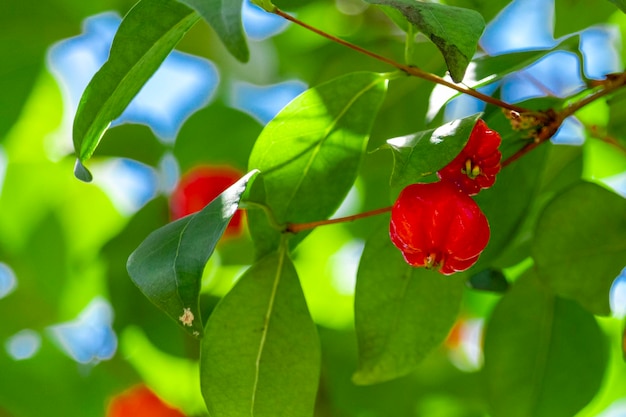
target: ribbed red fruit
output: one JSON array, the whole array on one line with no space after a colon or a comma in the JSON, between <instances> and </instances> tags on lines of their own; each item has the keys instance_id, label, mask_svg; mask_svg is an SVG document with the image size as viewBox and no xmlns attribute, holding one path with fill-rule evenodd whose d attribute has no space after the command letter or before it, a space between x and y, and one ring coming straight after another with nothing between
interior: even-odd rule
<instances>
[{"instance_id":1,"label":"ribbed red fruit","mask_svg":"<svg viewBox=\"0 0 626 417\"><path fill-rule=\"evenodd\" d=\"M406 261L413 266L434 269L446 275L468 269L475 263L486 246L490 236L490 229L487 219L473 199L460 191L452 184L440 181L435 183L422 183L409 185L401 192L391 211L390 236L392 241L401 251Z\"/></svg>"},{"instance_id":2,"label":"ribbed red fruit","mask_svg":"<svg viewBox=\"0 0 626 417\"><path fill-rule=\"evenodd\" d=\"M181 178L176 188L171 195L170 204L171 216L173 220L178 219L201 210L214 199L243 176L241 172L234 168L227 166L198 166L185 173ZM241 233L243 227L241 211L237 211L231 220L224 234L233 236Z\"/></svg>"},{"instance_id":3,"label":"ribbed red fruit","mask_svg":"<svg viewBox=\"0 0 626 417\"><path fill-rule=\"evenodd\" d=\"M500 135L496 131L489 129L483 120L478 120L473 129L466 145L457 157L437 173L441 180L454 183L465 193L472 195L477 194L481 189L485 189L490 187L494 184L496 175L500 171L501 154L499 148L501 141Z\"/></svg>"},{"instance_id":4,"label":"ribbed red fruit","mask_svg":"<svg viewBox=\"0 0 626 417\"><path fill-rule=\"evenodd\" d=\"M180 411L167 405L148 388L143 385L138 385L128 390L113 398L109 404L107 411L107 417L186 417Z\"/></svg>"}]
</instances>

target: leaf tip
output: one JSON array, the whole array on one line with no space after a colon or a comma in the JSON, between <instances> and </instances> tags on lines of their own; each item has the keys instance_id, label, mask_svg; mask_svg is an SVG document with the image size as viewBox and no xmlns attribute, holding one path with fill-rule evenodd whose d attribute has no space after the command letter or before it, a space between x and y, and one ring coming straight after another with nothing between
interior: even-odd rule
<instances>
[{"instance_id":1,"label":"leaf tip","mask_svg":"<svg viewBox=\"0 0 626 417\"><path fill-rule=\"evenodd\" d=\"M74 174L76 178L84 182L88 183L92 181L93 180L93 176L90 171L86 168L80 160L81 159L77 159L74 168Z\"/></svg>"}]
</instances>

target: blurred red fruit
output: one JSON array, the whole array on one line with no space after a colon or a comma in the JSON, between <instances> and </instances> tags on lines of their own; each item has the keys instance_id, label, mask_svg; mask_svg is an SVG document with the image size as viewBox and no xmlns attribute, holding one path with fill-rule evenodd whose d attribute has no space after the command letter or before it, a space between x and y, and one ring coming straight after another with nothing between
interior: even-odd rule
<instances>
[{"instance_id":1,"label":"blurred red fruit","mask_svg":"<svg viewBox=\"0 0 626 417\"><path fill-rule=\"evenodd\" d=\"M143 385L138 385L118 395L111 400L108 407L106 417L186 417L180 411L167 405L148 388Z\"/></svg>"},{"instance_id":2,"label":"blurred red fruit","mask_svg":"<svg viewBox=\"0 0 626 417\"><path fill-rule=\"evenodd\" d=\"M201 210L214 199L243 176L241 172L229 166L198 166L185 173L180 180L170 199L170 206L172 221ZM228 236L236 236L241 234L243 226L242 219L242 211L237 211L231 220L224 234Z\"/></svg>"},{"instance_id":3,"label":"blurred red fruit","mask_svg":"<svg viewBox=\"0 0 626 417\"><path fill-rule=\"evenodd\" d=\"M435 183L422 183L409 185L400 194L392 209L390 228L390 236L393 243L401 250L406 261L413 266L434 269L446 275L468 269L475 263L487 244L490 236L488 221L474 200L466 194L462 193L452 184L442 181Z\"/></svg>"},{"instance_id":4,"label":"blurred red fruit","mask_svg":"<svg viewBox=\"0 0 626 417\"><path fill-rule=\"evenodd\" d=\"M494 184L496 177L500 170L501 154L499 148L501 141L500 135L495 131L489 129L483 120L478 120L471 133L467 144L457 157L437 173L441 180L454 183L460 190L469 195L475 195L482 189L489 188Z\"/></svg>"}]
</instances>

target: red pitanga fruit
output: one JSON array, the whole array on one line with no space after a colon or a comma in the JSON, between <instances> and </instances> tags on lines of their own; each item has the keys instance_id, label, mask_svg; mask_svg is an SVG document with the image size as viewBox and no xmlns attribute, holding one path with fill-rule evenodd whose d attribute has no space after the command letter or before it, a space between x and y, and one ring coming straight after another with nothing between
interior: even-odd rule
<instances>
[{"instance_id":1,"label":"red pitanga fruit","mask_svg":"<svg viewBox=\"0 0 626 417\"><path fill-rule=\"evenodd\" d=\"M489 129L483 120L478 120L471 133L468 142L457 157L437 173L441 180L454 183L460 190L469 195L475 195L482 189L490 188L494 183L497 175L501 169L501 153L498 149L501 143L500 135L496 131Z\"/></svg>"},{"instance_id":2,"label":"red pitanga fruit","mask_svg":"<svg viewBox=\"0 0 626 417\"><path fill-rule=\"evenodd\" d=\"M107 409L106 417L186 417L180 411L167 405L148 388L144 385L138 385L118 395L111 400Z\"/></svg>"},{"instance_id":3,"label":"red pitanga fruit","mask_svg":"<svg viewBox=\"0 0 626 417\"><path fill-rule=\"evenodd\" d=\"M422 183L409 185L401 192L391 210L390 236L392 241L401 251L406 261L412 266L433 269L447 275L468 269L475 263L486 246L490 236L490 229L487 219L473 199L460 191L452 184L440 181L435 183Z\"/></svg>"},{"instance_id":4,"label":"red pitanga fruit","mask_svg":"<svg viewBox=\"0 0 626 417\"><path fill-rule=\"evenodd\" d=\"M228 166L198 166L185 173L181 178L176 188L173 192L170 199L170 208L172 220L178 219L201 210L216 197L241 178L244 175L238 170ZM227 236L236 236L242 233L243 226L242 211L237 211L231 220L224 233Z\"/></svg>"}]
</instances>

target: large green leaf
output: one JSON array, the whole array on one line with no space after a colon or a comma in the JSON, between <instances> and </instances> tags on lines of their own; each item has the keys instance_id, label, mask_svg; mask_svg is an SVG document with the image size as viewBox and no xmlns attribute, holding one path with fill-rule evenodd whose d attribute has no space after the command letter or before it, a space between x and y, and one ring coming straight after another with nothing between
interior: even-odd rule
<instances>
[{"instance_id":1,"label":"large green leaf","mask_svg":"<svg viewBox=\"0 0 626 417\"><path fill-rule=\"evenodd\" d=\"M385 94L387 83L386 75L367 72L357 72L337 78L308 90L293 100L266 126L257 140L250 156L249 168L261 170L262 182L255 181L250 198L270 208L278 223L296 223L313 221L328 218L338 207L350 189L356 178L374 119ZM275 247L279 239L279 233L273 233L265 221L265 215L253 209L250 213L250 230L257 246Z\"/></svg>"},{"instance_id":2,"label":"large green leaf","mask_svg":"<svg viewBox=\"0 0 626 417\"><path fill-rule=\"evenodd\" d=\"M247 62L249 58L249 52L242 23L242 0L178 0L196 10L211 26L215 31L230 53L237 59L242 62Z\"/></svg>"},{"instance_id":3,"label":"large green leaf","mask_svg":"<svg viewBox=\"0 0 626 417\"><path fill-rule=\"evenodd\" d=\"M391 185L393 189L398 191L408 185L418 182L421 178L432 174L445 166L458 155L468 141L470 134L481 114L479 113L472 116L452 121L437 128L400 137L389 139L385 146L392 150L394 157L394 167L391 179Z\"/></svg>"},{"instance_id":4,"label":"large green leaf","mask_svg":"<svg viewBox=\"0 0 626 417\"><path fill-rule=\"evenodd\" d=\"M128 258L127 268L132 280L149 299L192 334L199 337L204 329L198 305L201 279L204 267L232 217L238 208L240 198L248 182L257 172L250 172L200 211L168 224L150 234Z\"/></svg>"},{"instance_id":5,"label":"large green leaf","mask_svg":"<svg viewBox=\"0 0 626 417\"><path fill-rule=\"evenodd\" d=\"M421 361L436 347L443 342L453 325L458 313L465 284L461 274L449 277L421 268L412 267L404 261L401 253L390 241L388 223L384 223L367 241L359 267L355 297L355 320L359 349L359 368L352 378L356 384L371 384L391 380L414 371Z\"/></svg>"},{"instance_id":6,"label":"large green leaf","mask_svg":"<svg viewBox=\"0 0 626 417\"><path fill-rule=\"evenodd\" d=\"M485 339L485 372L488 389L488 396L493 417L572 417L591 400L601 385L607 358L604 336L593 316L571 301L556 297L530 272L517 281L510 292L504 296L494 310L488 323Z\"/></svg>"},{"instance_id":7,"label":"large green leaf","mask_svg":"<svg viewBox=\"0 0 626 417\"><path fill-rule=\"evenodd\" d=\"M199 16L190 8L174 0L142 0L134 6L124 18L113 41L111 48L109 59L94 76L83 93L74 121L73 132L74 147L78 158L75 174L82 180L91 181L91 176L83 165L92 155L106 130L112 121L118 117L153 74L185 33L199 20Z\"/></svg>"},{"instance_id":8,"label":"large green leaf","mask_svg":"<svg viewBox=\"0 0 626 417\"><path fill-rule=\"evenodd\" d=\"M368 3L392 7L403 14L406 20L427 36L440 50L445 60L452 79L456 82L462 81L466 69L476 50L479 39L485 27L485 22L481 14L473 10L434 3L424 3L411 0L366 0Z\"/></svg>"},{"instance_id":9,"label":"large green leaf","mask_svg":"<svg viewBox=\"0 0 626 417\"><path fill-rule=\"evenodd\" d=\"M574 299L594 314L606 315L610 313L609 292L612 283L626 263L626 199L619 196L595 184L582 182L556 196L544 210L537 224L532 251L539 277L549 285L559 296Z\"/></svg>"},{"instance_id":10,"label":"large green leaf","mask_svg":"<svg viewBox=\"0 0 626 417\"><path fill-rule=\"evenodd\" d=\"M296 271L283 245L279 252L272 253L255 263L240 279L235 286L216 307L208 321L201 349L201 387L210 415L214 417L273 417L277 416L312 417L320 373L320 348L316 328L309 314Z\"/></svg>"}]
</instances>

